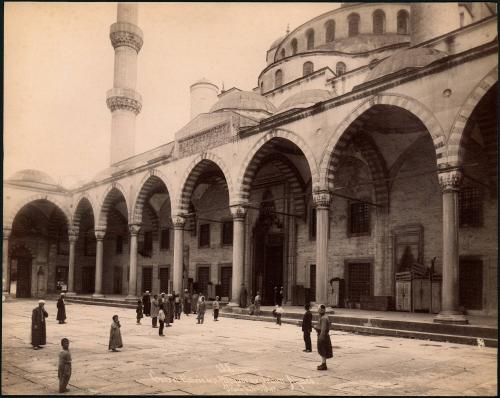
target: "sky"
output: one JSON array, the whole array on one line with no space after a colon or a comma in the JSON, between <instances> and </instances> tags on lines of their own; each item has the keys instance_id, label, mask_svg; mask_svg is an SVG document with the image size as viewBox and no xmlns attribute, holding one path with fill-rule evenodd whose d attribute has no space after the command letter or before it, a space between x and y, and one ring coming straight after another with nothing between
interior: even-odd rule
<instances>
[{"instance_id":1,"label":"sky","mask_svg":"<svg viewBox=\"0 0 500 398\"><path fill-rule=\"evenodd\" d=\"M109 26L116 21L116 3L83 3L5 2L4 14L4 179L21 169L36 169L46 172L64 186L77 179L87 180L109 165L111 115L105 104L106 91L113 85L114 51L109 39ZM257 84L257 77L265 65L266 52L273 41L286 33L287 25L292 30L313 17L338 7L338 3L139 3L139 24L144 34L144 43L138 58L138 79L137 90L143 97L143 106L136 123L136 153L140 153L173 140L175 132L189 122L190 105L189 86L200 78L206 78L220 87L252 90Z\"/></svg>"}]
</instances>

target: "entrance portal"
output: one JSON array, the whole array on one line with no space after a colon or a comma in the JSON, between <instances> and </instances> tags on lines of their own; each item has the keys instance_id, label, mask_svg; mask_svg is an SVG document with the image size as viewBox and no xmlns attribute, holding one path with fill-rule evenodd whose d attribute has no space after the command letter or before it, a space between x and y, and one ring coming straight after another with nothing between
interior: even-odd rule
<instances>
[{"instance_id":1,"label":"entrance portal","mask_svg":"<svg viewBox=\"0 0 500 398\"><path fill-rule=\"evenodd\" d=\"M284 234L280 233L261 234L257 233L255 236L255 258L256 270L254 282L255 289L261 292L262 302L263 305L274 305L274 287L280 288L283 284L283 250Z\"/></svg>"}]
</instances>

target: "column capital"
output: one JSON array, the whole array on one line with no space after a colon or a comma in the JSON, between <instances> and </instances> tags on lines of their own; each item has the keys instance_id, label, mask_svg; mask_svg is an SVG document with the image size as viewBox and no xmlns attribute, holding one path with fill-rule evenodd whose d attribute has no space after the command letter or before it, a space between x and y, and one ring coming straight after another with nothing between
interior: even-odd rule
<instances>
[{"instance_id":1,"label":"column capital","mask_svg":"<svg viewBox=\"0 0 500 398\"><path fill-rule=\"evenodd\" d=\"M12 230L11 228L3 228L3 238L4 240L8 240L11 234Z\"/></svg>"},{"instance_id":2,"label":"column capital","mask_svg":"<svg viewBox=\"0 0 500 398\"><path fill-rule=\"evenodd\" d=\"M459 190L463 180L463 172L459 169L454 169L441 172L438 173L438 177L439 183L443 192L457 191Z\"/></svg>"},{"instance_id":3,"label":"column capital","mask_svg":"<svg viewBox=\"0 0 500 398\"><path fill-rule=\"evenodd\" d=\"M181 215L175 215L171 217L174 229L184 229L184 228L186 221L185 217Z\"/></svg>"},{"instance_id":4,"label":"column capital","mask_svg":"<svg viewBox=\"0 0 500 398\"><path fill-rule=\"evenodd\" d=\"M244 206L240 205L236 205L238 206L231 206L230 209L231 212L234 220L244 219L246 215L247 210Z\"/></svg>"},{"instance_id":5,"label":"column capital","mask_svg":"<svg viewBox=\"0 0 500 398\"><path fill-rule=\"evenodd\" d=\"M137 236L139 234L141 227L141 225L139 224L130 224L128 225L131 236Z\"/></svg>"},{"instance_id":6,"label":"column capital","mask_svg":"<svg viewBox=\"0 0 500 398\"><path fill-rule=\"evenodd\" d=\"M332 197L331 193L327 190L323 190L321 191L313 192L313 201L314 205L316 208L325 209L329 209L330 207Z\"/></svg>"},{"instance_id":7,"label":"column capital","mask_svg":"<svg viewBox=\"0 0 500 398\"><path fill-rule=\"evenodd\" d=\"M95 230L95 234L97 242L98 241L102 241L104 239L106 232L105 230Z\"/></svg>"},{"instance_id":8,"label":"column capital","mask_svg":"<svg viewBox=\"0 0 500 398\"><path fill-rule=\"evenodd\" d=\"M113 48L117 49L115 48L122 46L127 46L132 48L138 53L142 47L143 43L143 33L141 29L137 26L130 23L124 22L117 22L112 24L110 28L110 38Z\"/></svg>"},{"instance_id":9,"label":"column capital","mask_svg":"<svg viewBox=\"0 0 500 398\"><path fill-rule=\"evenodd\" d=\"M75 243L78 239L78 233L70 230L69 232L68 230L68 239L70 243Z\"/></svg>"}]
</instances>

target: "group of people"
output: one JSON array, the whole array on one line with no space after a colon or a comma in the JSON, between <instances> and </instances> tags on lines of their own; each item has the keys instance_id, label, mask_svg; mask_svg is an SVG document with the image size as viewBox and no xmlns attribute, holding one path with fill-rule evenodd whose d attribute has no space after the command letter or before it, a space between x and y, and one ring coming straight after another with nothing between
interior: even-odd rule
<instances>
[{"instance_id":1,"label":"group of people","mask_svg":"<svg viewBox=\"0 0 500 398\"><path fill-rule=\"evenodd\" d=\"M142 300L138 300L136 311L138 325L143 315L152 317L152 328L158 328L157 324L159 320L159 336L164 336L163 331L165 326L169 328L175 319L180 319L181 306L187 316L192 312L197 314L197 324L203 324L206 307L205 297L201 293L190 296L186 288L182 302L178 294L167 294L154 295L151 301L149 290L145 292ZM317 370L327 370L326 360L333 357L331 340L329 334L331 323L326 313L326 306L322 304L318 306L319 322L314 328L318 335L317 344L317 349L322 361ZM48 316L44 300L39 300L38 305L32 312L31 344L36 351L46 344L46 327L45 320ZM59 383L59 393L68 392L67 386L70 379L72 370L71 363L71 355L69 351L69 341L66 337L61 342L62 349L59 355L58 373ZM312 315L310 308L310 304L306 304L302 324L302 328L305 345L304 352L312 352L311 333L313 328ZM114 352L118 352L118 348L122 348L121 326L118 315L113 315L112 320L108 349ZM274 293L276 307L273 313L277 319L277 324L281 325L283 293L283 286L279 291L275 286ZM57 320L59 324L64 324L66 319L64 297L62 293L57 303ZM261 297L259 291L251 304L251 314L260 315ZM213 302L213 311L214 321L218 320L220 304L218 295ZM240 295L240 307L246 308L247 293L243 284Z\"/></svg>"},{"instance_id":2,"label":"group of people","mask_svg":"<svg viewBox=\"0 0 500 398\"><path fill-rule=\"evenodd\" d=\"M159 322L159 336L164 336L164 327L169 327L173 324L175 319L180 320L182 311L187 315L193 313L197 315L197 324L203 324L206 310L206 301L204 296L200 293L189 294L188 289L185 289L182 300L179 294L175 293L169 294L161 293L159 297L155 294L152 299L149 291L146 291L141 299L137 301L136 314L137 324L141 324L141 319L145 316L151 317L153 329L158 327ZM214 321L218 321L220 305L220 299L218 295L212 304L213 310Z\"/></svg>"},{"instance_id":3,"label":"group of people","mask_svg":"<svg viewBox=\"0 0 500 398\"><path fill-rule=\"evenodd\" d=\"M39 300L37 307L32 310L31 343L31 344L35 350L41 349L46 343L46 323L45 319L49 316L47 311L45 309L45 300ZM71 363L71 355L69 351L69 341L66 337L61 340L62 351L59 354L58 373L59 385L59 392L63 393L68 391L67 386L68 385L72 370ZM56 319L59 324L64 324L66 319L66 315L64 299L64 294L61 294L57 302L57 314Z\"/></svg>"}]
</instances>

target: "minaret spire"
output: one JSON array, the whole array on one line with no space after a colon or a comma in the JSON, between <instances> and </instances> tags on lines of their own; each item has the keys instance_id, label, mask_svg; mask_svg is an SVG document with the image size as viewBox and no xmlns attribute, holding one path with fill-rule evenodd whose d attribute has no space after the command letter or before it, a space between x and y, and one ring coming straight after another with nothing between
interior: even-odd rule
<instances>
[{"instance_id":1,"label":"minaret spire","mask_svg":"<svg viewBox=\"0 0 500 398\"><path fill-rule=\"evenodd\" d=\"M113 88L107 92L107 105L112 114L111 134L110 163L114 164L134 155L135 145L135 120L142 107L142 98L136 90L137 76L137 57L143 43L143 32L137 25L138 17L138 7L136 3L118 3L117 10L117 22L110 26L110 39L115 51Z\"/></svg>"}]
</instances>

